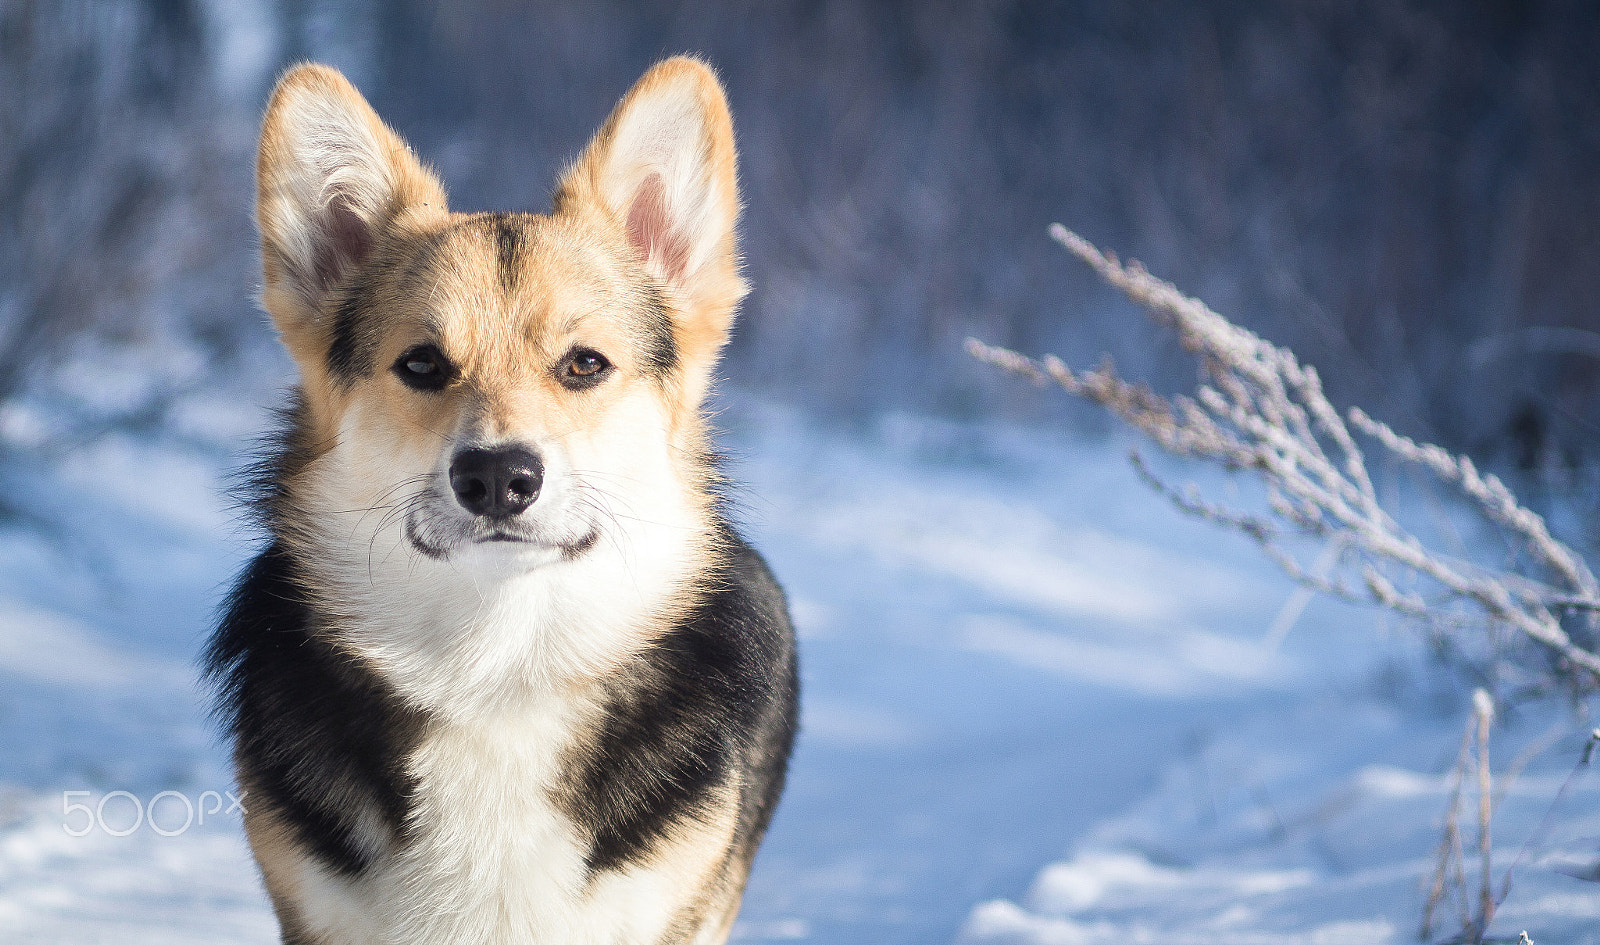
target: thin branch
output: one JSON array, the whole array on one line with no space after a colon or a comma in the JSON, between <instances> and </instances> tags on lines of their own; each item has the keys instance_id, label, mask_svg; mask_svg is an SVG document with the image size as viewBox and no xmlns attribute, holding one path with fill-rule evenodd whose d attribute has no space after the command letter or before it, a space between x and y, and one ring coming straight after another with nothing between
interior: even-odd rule
<instances>
[{"instance_id":1,"label":"thin branch","mask_svg":"<svg viewBox=\"0 0 1600 945\"><path fill-rule=\"evenodd\" d=\"M1041 384L1051 383L1102 406L1170 452L1256 475L1267 489L1267 509L1260 514L1229 509L1206 500L1194 486L1179 490L1159 480L1136 455L1137 474L1182 510L1248 536L1296 582L1317 592L1377 604L1454 633L1471 611L1488 618L1488 628L1507 626L1555 655L1554 670L1571 684L1591 688L1600 683L1600 655L1575 643L1562 626L1560 614L1600 610L1600 583L1579 555L1552 536L1542 518L1523 506L1497 477L1480 473L1470 459L1403 437L1357 408L1343 415L1328 401L1315 369L1153 276L1135 261L1125 264L1057 224L1050 235L1139 305L1200 361L1208 379L1189 396L1166 397L1120 377L1108 359L1093 370L1075 371L1053 355L1037 360L969 338L967 348L974 357ZM1463 494L1487 521L1513 535L1530 550L1537 573L1482 566L1431 549L1401 525L1380 503L1354 429L1387 453L1422 468ZM1334 567L1306 566L1288 550L1288 538L1338 543ZM1400 585L1423 584L1429 595L1398 590Z\"/></svg>"}]
</instances>

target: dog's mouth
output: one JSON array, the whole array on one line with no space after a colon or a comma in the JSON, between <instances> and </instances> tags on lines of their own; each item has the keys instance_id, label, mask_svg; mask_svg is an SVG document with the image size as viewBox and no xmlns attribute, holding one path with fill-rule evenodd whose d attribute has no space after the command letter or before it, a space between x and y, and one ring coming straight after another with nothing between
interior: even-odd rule
<instances>
[{"instance_id":1,"label":"dog's mouth","mask_svg":"<svg viewBox=\"0 0 1600 945\"><path fill-rule=\"evenodd\" d=\"M426 527L419 517L415 510L405 517L404 533L407 540L417 552L432 560L445 560L456 549L464 545L481 544L504 544L525 545L535 549L550 549L558 552L563 560L574 560L593 548L600 538L598 526L591 525L585 533L574 538L548 538L526 531L498 526L486 530L476 524L465 527L447 528L455 534L433 534L439 529Z\"/></svg>"},{"instance_id":2,"label":"dog's mouth","mask_svg":"<svg viewBox=\"0 0 1600 945\"><path fill-rule=\"evenodd\" d=\"M404 524L404 534L409 543L420 553L433 560L442 560L448 557L448 550L444 547L425 540L418 531L415 513L411 513L406 516Z\"/></svg>"}]
</instances>

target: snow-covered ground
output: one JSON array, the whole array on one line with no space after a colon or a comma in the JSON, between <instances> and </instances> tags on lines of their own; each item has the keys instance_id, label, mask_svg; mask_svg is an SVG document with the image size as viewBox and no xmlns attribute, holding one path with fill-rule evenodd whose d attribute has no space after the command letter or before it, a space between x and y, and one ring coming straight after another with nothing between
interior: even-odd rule
<instances>
[{"instance_id":1,"label":"snow-covered ground","mask_svg":"<svg viewBox=\"0 0 1600 945\"><path fill-rule=\"evenodd\" d=\"M1414 941L1467 704L1420 657L1413 641L1362 611L1314 601L1276 649L1262 642L1291 589L1246 543L1179 516L1138 485L1115 444L898 417L850 431L824 428L791 411L733 396L721 416L745 527L789 588L802 638L805 715L790 787L753 876L735 940L853 945L1132 943L1396 943ZM275 929L235 816L221 809L180 831L188 804L225 798L232 785L195 679L195 658L221 590L251 548L221 492L266 413L260 392L248 387L182 405L162 432L102 437L34 470L10 470L3 488L42 497L52 528L0 533L0 942L272 943ZM1600 778L1580 773L1521 863L1493 934L1512 939L1525 927L1537 943L1600 943L1600 886L1562 874L1592 865L1600 839ZM1550 808L1586 737L1574 724L1516 780L1495 823L1496 883ZM1545 735L1554 710L1531 706L1495 731L1496 767ZM90 815L66 804L102 805L104 826L73 837ZM129 831L135 808L165 791L154 818ZM1446 906L1441 939L1460 926ZM1579 856L1553 863L1549 849Z\"/></svg>"}]
</instances>

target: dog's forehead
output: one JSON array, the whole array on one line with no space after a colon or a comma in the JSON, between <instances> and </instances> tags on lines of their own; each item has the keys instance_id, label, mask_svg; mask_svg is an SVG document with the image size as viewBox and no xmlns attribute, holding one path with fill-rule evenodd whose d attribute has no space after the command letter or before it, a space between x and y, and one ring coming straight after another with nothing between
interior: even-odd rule
<instances>
[{"instance_id":1,"label":"dog's forehead","mask_svg":"<svg viewBox=\"0 0 1600 945\"><path fill-rule=\"evenodd\" d=\"M617 321L625 319L638 304L635 281L626 270L626 261L618 258L614 247L557 219L529 214L485 213L460 218L438 233L414 263L413 287L432 286L426 307L433 316L479 327L541 332L568 331L584 320Z\"/></svg>"},{"instance_id":2,"label":"dog's forehead","mask_svg":"<svg viewBox=\"0 0 1600 945\"><path fill-rule=\"evenodd\" d=\"M643 373L659 375L674 367L677 355L670 315L657 287L643 275L639 262L623 240L608 240L589 223L562 216L486 213L463 218L451 228L452 263L468 276L458 282L466 296L451 307L449 331L464 333L467 345L506 353L529 345L552 357L563 353L554 349L572 343L619 342L629 348Z\"/></svg>"},{"instance_id":3,"label":"dog's forehead","mask_svg":"<svg viewBox=\"0 0 1600 945\"><path fill-rule=\"evenodd\" d=\"M423 333L446 343L455 356L470 360L495 354L512 358L586 336L590 342L624 337L644 373L662 374L676 365L676 352L670 317L657 289L641 273L625 248L563 218L516 213L483 213L457 216L441 227L393 239L372 268L355 281L336 310L328 364L336 376L348 383L372 372L386 335L394 345L408 343L394 336Z\"/></svg>"}]
</instances>

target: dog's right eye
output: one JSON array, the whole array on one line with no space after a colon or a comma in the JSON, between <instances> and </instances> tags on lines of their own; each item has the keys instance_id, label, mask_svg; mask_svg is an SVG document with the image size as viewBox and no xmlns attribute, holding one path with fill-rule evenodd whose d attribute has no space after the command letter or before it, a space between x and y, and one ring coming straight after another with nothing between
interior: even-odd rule
<instances>
[{"instance_id":1,"label":"dog's right eye","mask_svg":"<svg viewBox=\"0 0 1600 945\"><path fill-rule=\"evenodd\" d=\"M436 391L446 386L454 376L453 366L434 345L421 345L409 349L396 361L393 370L403 383L415 390Z\"/></svg>"}]
</instances>

